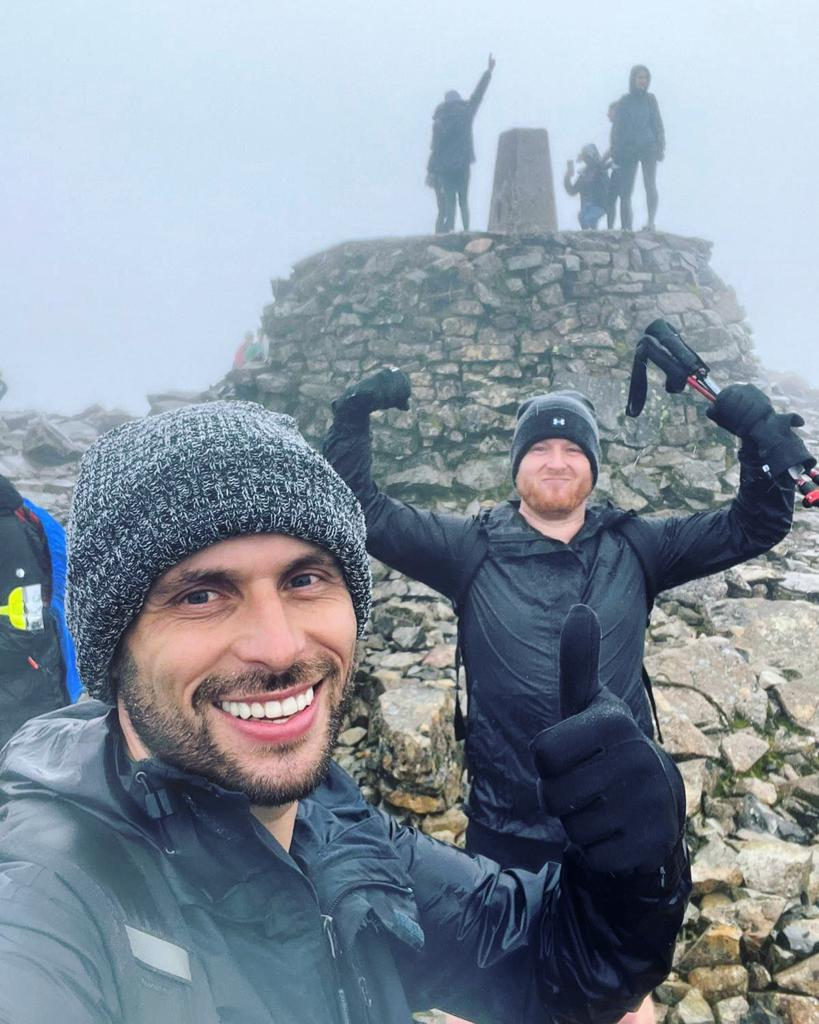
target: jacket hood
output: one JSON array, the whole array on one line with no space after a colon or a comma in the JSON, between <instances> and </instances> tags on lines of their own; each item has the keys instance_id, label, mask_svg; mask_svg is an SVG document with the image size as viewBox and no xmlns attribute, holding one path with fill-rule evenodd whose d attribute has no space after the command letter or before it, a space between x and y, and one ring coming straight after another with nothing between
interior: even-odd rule
<instances>
[{"instance_id":1,"label":"jacket hood","mask_svg":"<svg viewBox=\"0 0 819 1024\"><path fill-rule=\"evenodd\" d=\"M581 158L587 165L591 165L599 163L601 159L600 153L598 147L594 144L586 144L581 150L580 154Z\"/></svg>"},{"instance_id":2,"label":"jacket hood","mask_svg":"<svg viewBox=\"0 0 819 1024\"><path fill-rule=\"evenodd\" d=\"M637 91L636 86L636 78L638 74L645 73L648 77L648 84L645 91L647 92L651 84L651 74L648 68L644 65L639 64L632 67L629 76L629 90L632 94Z\"/></svg>"},{"instance_id":3,"label":"jacket hood","mask_svg":"<svg viewBox=\"0 0 819 1024\"><path fill-rule=\"evenodd\" d=\"M123 831L133 832L140 819L121 782L132 774L120 737L115 709L96 700L88 700L29 720L15 734L0 754L0 803L26 796L56 798L84 808ZM143 831L150 833L152 829L146 827Z\"/></svg>"}]
</instances>

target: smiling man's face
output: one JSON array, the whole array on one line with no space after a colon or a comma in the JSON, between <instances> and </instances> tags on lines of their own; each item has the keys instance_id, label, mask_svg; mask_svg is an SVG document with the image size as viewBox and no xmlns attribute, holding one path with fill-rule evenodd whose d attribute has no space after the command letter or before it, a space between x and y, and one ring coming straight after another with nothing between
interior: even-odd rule
<instances>
[{"instance_id":1,"label":"smiling man's face","mask_svg":"<svg viewBox=\"0 0 819 1024\"><path fill-rule=\"evenodd\" d=\"M256 806L283 806L310 793L325 775L344 712L355 664L357 618L338 563L327 551L313 544L285 535L253 534L221 541L183 560L156 580L140 613L123 638L114 670L119 712L132 757L154 756L230 789L244 792Z\"/></svg>"}]
</instances>

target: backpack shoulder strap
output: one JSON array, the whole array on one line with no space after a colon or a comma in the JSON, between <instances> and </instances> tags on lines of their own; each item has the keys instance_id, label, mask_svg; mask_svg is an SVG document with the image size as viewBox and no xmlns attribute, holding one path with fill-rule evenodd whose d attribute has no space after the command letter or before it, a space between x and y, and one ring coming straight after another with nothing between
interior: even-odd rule
<instances>
[{"instance_id":1,"label":"backpack shoulder strap","mask_svg":"<svg viewBox=\"0 0 819 1024\"><path fill-rule=\"evenodd\" d=\"M648 623L659 588L658 572L659 558L659 546L656 533L649 524L634 512L628 512L618 521L612 525L624 538L631 548L640 565L645 580L647 615ZM663 738L651 680L644 663L641 667L641 677L650 705L659 743L663 743Z\"/></svg>"},{"instance_id":2,"label":"backpack shoulder strap","mask_svg":"<svg viewBox=\"0 0 819 1024\"><path fill-rule=\"evenodd\" d=\"M478 571L488 555L489 549L489 539L487 527L489 517L493 508L483 508L479 513L477 517L478 528L475 535L475 542L468 552L460 569L460 580L457 594L453 601L453 605L456 615L461 616L471 586Z\"/></svg>"},{"instance_id":3,"label":"backpack shoulder strap","mask_svg":"<svg viewBox=\"0 0 819 1024\"><path fill-rule=\"evenodd\" d=\"M172 1020L177 1024L218 1024L218 1013L193 951L191 938L175 897L156 862L156 853L145 843L128 839L89 813L60 801L34 799L37 822L37 843L18 850L0 843L0 854L36 863L59 875L80 895L104 935L123 1011L122 1024L154 1024L161 1020Z\"/></svg>"},{"instance_id":4,"label":"backpack shoulder strap","mask_svg":"<svg viewBox=\"0 0 819 1024\"><path fill-rule=\"evenodd\" d=\"M484 508L478 515L478 527L475 543L467 554L465 563L462 567L461 581L457 595L453 602L453 607L457 618L456 629L455 672L455 696L454 731L456 740L463 740L466 736L466 720L461 703L461 688L460 681L463 656L463 643L461 619L469 591L477 573L489 553L489 538L487 528L488 519L492 509Z\"/></svg>"}]
</instances>

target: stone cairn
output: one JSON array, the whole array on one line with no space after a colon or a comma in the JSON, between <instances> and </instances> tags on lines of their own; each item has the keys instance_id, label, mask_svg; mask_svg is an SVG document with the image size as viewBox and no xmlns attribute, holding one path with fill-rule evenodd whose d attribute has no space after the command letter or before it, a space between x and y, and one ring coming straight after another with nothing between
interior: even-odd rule
<instances>
[{"instance_id":1,"label":"stone cairn","mask_svg":"<svg viewBox=\"0 0 819 1024\"><path fill-rule=\"evenodd\" d=\"M375 478L394 496L443 510L467 512L510 495L508 452L516 405L524 397L552 387L575 386L588 393L596 405L602 430L603 466L596 496L639 511L684 513L710 508L731 498L738 479L733 441L705 419L703 402L693 395L666 396L657 375L643 417L633 422L622 415L634 345L644 325L661 315L682 330L719 382L755 380L783 407L803 412L808 446L819 449L818 395L798 380L761 371L755 359L750 332L733 292L709 268L710 245L700 240L663 235L583 232L517 237L473 234L349 243L300 262L288 280L272 282L275 300L262 314L270 346L268 359L233 371L208 393L152 396L153 412L194 400L230 396L250 399L295 416L306 435L317 444L329 423L329 401L354 379L390 363L407 370L414 385L410 412L378 414L373 425ZM658 1017L672 1024L819 1023L819 763L819 695L811 655L819 624L819 514L798 510L792 534L765 557L660 596L649 627L647 657L666 746L685 777L695 890L671 976L657 991ZM424 586L374 563L375 606L352 711L338 749L338 761L358 778L370 799L438 838L458 842L463 832L461 756L452 736L455 622L448 603ZM80 453L99 432L128 417L96 407L77 417L42 417L0 408L0 469L28 495L64 519Z\"/></svg>"}]
</instances>

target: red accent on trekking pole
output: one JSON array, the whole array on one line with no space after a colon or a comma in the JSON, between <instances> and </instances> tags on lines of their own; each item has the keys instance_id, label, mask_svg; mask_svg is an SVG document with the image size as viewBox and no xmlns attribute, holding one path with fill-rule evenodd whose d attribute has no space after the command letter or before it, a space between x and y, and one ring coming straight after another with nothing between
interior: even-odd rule
<instances>
[{"instance_id":1,"label":"red accent on trekking pole","mask_svg":"<svg viewBox=\"0 0 819 1024\"><path fill-rule=\"evenodd\" d=\"M687 377L687 384L707 399L712 402L716 401L716 397L700 379L693 375Z\"/></svg>"},{"instance_id":2,"label":"red accent on trekking pole","mask_svg":"<svg viewBox=\"0 0 819 1024\"><path fill-rule=\"evenodd\" d=\"M802 485L797 480L797 485L803 496L802 506L806 508L811 508L819 505L819 487L811 481L803 477L804 484L808 489L804 490Z\"/></svg>"},{"instance_id":3,"label":"red accent on trekking pole","mask_svg":"<svg viewBox=\"0 0 819 1024\"><path fill-rule=\"evenodd\" d=\"M32 668L39 671L40 666L31 656L27 656L27 661Z\"/></svg>"}]
</instances>

